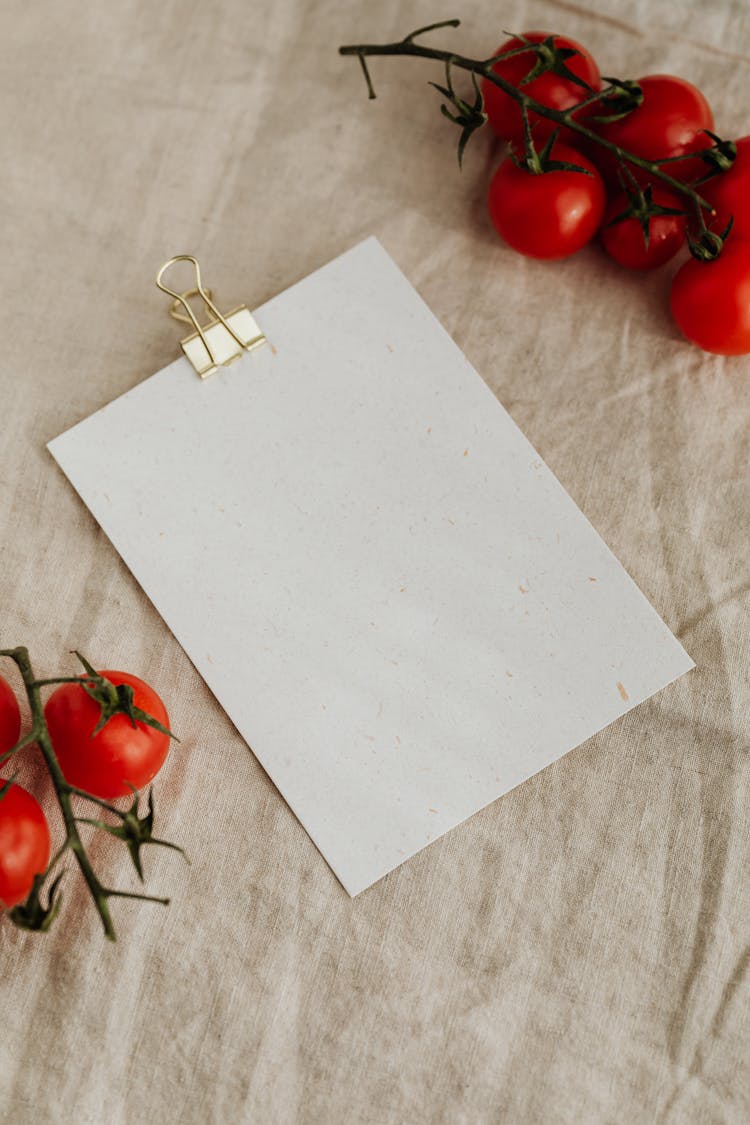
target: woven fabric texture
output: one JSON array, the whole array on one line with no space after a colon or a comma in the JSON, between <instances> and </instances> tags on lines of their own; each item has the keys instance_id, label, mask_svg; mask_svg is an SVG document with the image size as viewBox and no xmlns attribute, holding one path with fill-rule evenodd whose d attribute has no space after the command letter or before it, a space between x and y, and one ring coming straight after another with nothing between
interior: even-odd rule
<instances>
[{"instance_id":1,"label":"woven fabric texture","mask_svg":"<svg viewBox=\"0 0 750 1125\"><path fill-rule=\"evenodd\" d=\"M160 690L180 739L156 785L158 832L185 845L193 863L156 848L146 855L147 889L172 895L169 908L116 901L117 945L107 944L79 876L67 873L62 915L49 936L26 935L0 920L0 1118L13 1122L366 1123L701 1125L750 1121L750 1005L748 674L750 361L710 357L683 343L666 312L670 269L648 278L622 273L593 247L558 265L522 260L498 242L486 214L484 193L501 149L488 135L472 140L459 174L453 132L427 79L441 80L440 66L419 60L374 60L377 101L368 101L357 62L337 56L339 43L397 39L416 27L456 13L464 26L434 36L466 54L488 56L508 27L561 30L586 43L609 74L676 73L696 81L712 100L719 131L734 137L749 132L750 16L741 1L581 5L551 0L461 3L448 10L425 0L176 3L5 0L0 16L3 57L2 327L0 489L2 645L27 644L40 674L72 673L76 647L97 664L141 673ZM196 252L222 304L258 304L369 234L377 235L697 662L696 670L424 851L354 901L349 899L48 453L44 443L174 358L179 333L151 279L172 253ZM111 882L132 886L129 861L115 841L98 839L92 857ZM55 813L41 768L29 761L20 777Z\"/></svg>"}]
</instances>

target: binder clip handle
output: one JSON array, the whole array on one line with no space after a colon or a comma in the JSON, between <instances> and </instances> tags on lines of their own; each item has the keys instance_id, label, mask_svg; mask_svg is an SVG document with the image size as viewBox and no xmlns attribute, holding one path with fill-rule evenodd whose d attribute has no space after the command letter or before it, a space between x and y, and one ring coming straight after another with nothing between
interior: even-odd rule
<instances>
[{"instance_id":1,"label":"binder clip handle","mask_svg":"<svg viewBox=\"0 0 750 1125\"><path fill-rule=\"evenodd\" d=\"M199 262L193 255L182 254L170 258L160 269L156 278L157 287L173 299L169 314L174 318L193 327L195 333L181 342L181 346L200 376L204 378L214 372L221 365L226 365L240 356L243 350L249 350L265 342L265 337L244 305L224 316L214 303L211 290L203 286ZM175 264L183 261L192 263L196 282L193 288L181 293L169 287L163 280L164 274ZM208 325L201 326L189 302L193 297L200 297L211 315Z\"/></svg>"}]
</instances>

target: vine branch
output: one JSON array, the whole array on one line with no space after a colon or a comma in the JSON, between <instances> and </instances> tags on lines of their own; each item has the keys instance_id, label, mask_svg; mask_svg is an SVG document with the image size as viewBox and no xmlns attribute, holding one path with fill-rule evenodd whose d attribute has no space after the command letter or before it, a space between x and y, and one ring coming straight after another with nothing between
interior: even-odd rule
<instances>
[{"instance_id":1,"label":"vine branch","mask_svg":"<svg viewBox=\"0 0 750 1125\"><path fill-rule=\"evenodd\" d=\"M488 59L476 59L452 52L425 46L414 42L416 36L444 27L458 27L461 20L453 19L432 24L411 33L401 40L392 43L344 45L339 47L339 55L358 57L366 76L370 98L376 97L365 59L370 57L407 56L442 62L448 67L457 67L494 84L517 103L525 123L531 113L550 121L560 128L565 127L598 146L607 150L622 163L638 167L688 200L702 213L703 208L711 213L713 207L695 188L682 182L662 169L659 162L647 160L614 143L576 119L575 114L581 108L611 94L620 94L632 84L616 79L604 79L609 84L600 91L593 92L580 102L566 110L556 110L538 101L494 71L493 66L499 59L531 49L525 45L506 55L494 56ZM700 156L700 152L691 152L690 157Z\"/></svg>"},{"instance_id":2,"label":"vine branch","mask_svg":"<svg viewBox=\"0 0 750 1125\"><path fill-rule=\"evenodd\" d=\"M106 801L71 784L65 778L54 750L44 714L41 688L55 684L76 683L86 686L87 676L36 679L26 647L0 649L0 655L12 659L21 674L32 715L32 727L17 743L0 757L0 765L24 747L34 743L38 746L54 788L65 831L65 838L42 875L36 876L28 900L10 911L9 917L23 929L47 930L57 914L60 902L58 891L62 873L49 885L47 907L42 905L40 896L42 888L56 865L67 851L72 852L89 890L107 938L114 941L116 936L108 902L111 897L131 898L167 904L170 899L110 888L104 885L94 869L78 829L81 822L103 830L126 843L138 875L143 880L139 848L148 842L183 852L178 846L152 836L153 798L150 792L148 813L141 817L138 811L139 794L135 791L132 806L126 810L120 809ZM115 825L75 815L71 797L86 799L117 818L120 823ZM92 679L115 690L111 683L92 670ZM91 667L78 654L85 667Z\"/></svg>"}]
</instances>

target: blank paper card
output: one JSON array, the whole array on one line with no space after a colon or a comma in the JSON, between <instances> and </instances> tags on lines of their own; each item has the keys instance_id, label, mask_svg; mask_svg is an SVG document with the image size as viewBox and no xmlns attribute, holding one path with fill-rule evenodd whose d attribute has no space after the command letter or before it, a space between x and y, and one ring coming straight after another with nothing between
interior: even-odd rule
<instances>
[{"instance_id":1,"label":"blank paper card","mask_svg":"<svg viewBox=\"0 0 750 1125\"><path fill-rule=\"evenodd\" d=\"M269 343L202 383L183 356L49 444L54 456L349 893L358 893L433 840L599 730L692 667L692 661L375 238L367 240L254 311Z\"/></svg>"}]
</instances>

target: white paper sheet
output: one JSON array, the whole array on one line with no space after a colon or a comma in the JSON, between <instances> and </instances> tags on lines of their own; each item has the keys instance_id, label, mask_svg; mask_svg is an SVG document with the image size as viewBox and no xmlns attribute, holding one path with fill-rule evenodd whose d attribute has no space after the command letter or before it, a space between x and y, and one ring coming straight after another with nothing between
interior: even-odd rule
<instances>
[{"instance_id":1,"label":"white paper sheet","mask_svg":"<svg viewBox=\"0 0 750 1125\"><path fill-rule=\"evenodd\" d=\"M50 450L350 894L356 894L454 826L575 746L692 667L692 661L377 241L370 238L255 311L271 343L202 383L182 357L49 444Z\"/></svg>"}]
</instances>

